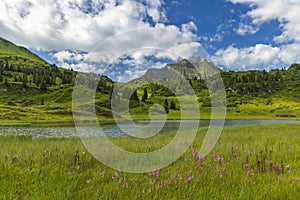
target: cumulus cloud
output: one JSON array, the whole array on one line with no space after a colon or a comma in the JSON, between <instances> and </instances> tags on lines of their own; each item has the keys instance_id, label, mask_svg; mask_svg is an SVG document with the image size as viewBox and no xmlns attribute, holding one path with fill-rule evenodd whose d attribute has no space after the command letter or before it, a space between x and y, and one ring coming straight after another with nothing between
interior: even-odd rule
<instances>
[{"instance_id":1,"label":"cumulus cloud","mask_svg":"<svg viewBox=\"0 0 300 200\"><path fill-rule=\"evenodd\" d=\"M213 58L214 61L221 65L228 66L229 66L234 69L244 70L251 69L260 69L263 67L271 67L270 64L276 65L279 61L279 57L280 49L277 47L273 47L270 45L261 44L257 44L257 45L251 47L240 49L237 48L233 46L230 46L225 49L218 50Z\"/></svg>"},{"instance_id":2,"label":"cumulus cloud","mask_svg":"<svg viewBox=\"0 0 300 200\"><path fill-rule=\"evenodd\" d=\"M275 42L282 43L292 41L300 42L300 19L299 15L300 5L300 1L298 0L253 0L228 0L233 3L237 3L250 4L251 10L245 14L246 15L242 17L249 17L251 21L251 24L240 23L239 27L236 32L240 34L252 33L256 33L261 25L269 21L273 20L277 20L281 25L282 33L274 38Z\"/></svg>"},{"instance_id":3,"label":"cumulus cloud","mask_svg":"<svg viewBox=\"0 0 300 200\"><path fill-rule=\"evenodd\" d=\"M285 66L289 66L290 64L300 62L300 56L298 52L300 52L300 46L298 43L292 44L282 45L278 47L275 47L271 45L261 44L257 44L254 46L239 49L232 45L226 48L227 49L222 49L218 50L212 58L213 61L220 65L225 66L229 69L238 70L261 69L263 68L268 69L276 68Z\"/></svg>"},{"instance_id":4,"label":"cumulus cloud","mask_svg":"<svg viewBox=\"0 0 300 200\"><path fill-rule=\"evenodd\" d=\"M112 63L122 53L135 49L148 47L152 48L156 47L168 51L175 51L184 56L189 57L198 52L201 45L197 42L197 37L195 33L197 31L197 27L193 22L189 22L178 27L173 25L166 25L167 19L164 0L92 0L88 1L78 0L2 0L0 3L0 28L1 36L13 42L26 47L51 52L56 51L57 53L51 54L61 67L71 68L82 71L102 71L105 67L104 63ZM154 50L150 53L159 58L166 57L177 60L178 56L165 53L158 53ZM146 55L134 55L134 61L138 64L142 64L146 62L145 57L149 56L149 51ZM109 39L114 35L116 39ZM101 45L101 49L96 46Z\"/></svg>"},{"instance_id":5,"label":"cumulus cloud","mask_svg":"<svg viewBox=\"0 0 300 200\"><path fill-rule=\"evenodd\" d=\"M239 27L235 30L238 35L243 35L254 34L258 32L262 24L276 19L280 24L281 31L280 35L274 36L274 44L257 44L253 46L241 48L238 48L233 45L231 45L226 48L218 50L212 58L217 64L222 65L230 69L240 70L257 69L267 68L268 69L285 66L288 66L293 63L300 61L299 50L300 52L300 18L298 14L300 7L300 1L296 0L250 0L227 0L233 3L237 3L248 4L251 10L241 16L241 23L239 23Z\"/></svg>"}]
</instances>

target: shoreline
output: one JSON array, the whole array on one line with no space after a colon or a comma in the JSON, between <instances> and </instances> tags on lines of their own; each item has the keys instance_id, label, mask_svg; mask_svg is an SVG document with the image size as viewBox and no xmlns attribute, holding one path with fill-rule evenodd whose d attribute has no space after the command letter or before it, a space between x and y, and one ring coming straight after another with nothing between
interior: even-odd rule
<instances>
[{"instance_id":1,"label":"shoreline","mask_svg":"<svg viewBox=\"0 0 300 200\"><path fill-rule=\"evenodd\" d=\"M14 121L0 122L0 127L74 127L75 125L75 121L73 120L44 120L40 121ZM241 117L239 118L231 116L227 116L225 120L277 120L296 121L300 121L300 119L298 118L293 118L267 117L257 116ZM169 121L176 120L212 120L209 118L182 118L184 119L178 118L168 118ZM98 122L96 123L103 124L116 124L115 120L111 118L112 119L104 119L98 120ZM82 123L85 125L90 125L95 124L95 120L82 120L82 121L78 123ZM132 121L147 121L152 120L148 118L146 118L134 117ZM153 119L154 120L163 120L165 119L156 118L158 119ZM217 118L213 120L223 120ZM123 120L124 123L129 120Z\"/></svg>"}]
</instances>

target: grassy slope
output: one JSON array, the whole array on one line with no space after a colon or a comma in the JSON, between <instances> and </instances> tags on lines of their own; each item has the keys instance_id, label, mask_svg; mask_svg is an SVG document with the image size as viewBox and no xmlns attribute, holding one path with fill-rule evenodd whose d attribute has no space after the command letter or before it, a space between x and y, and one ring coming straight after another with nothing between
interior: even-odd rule
<instances>
[{"instance_id":1,"label":"grassy slope","mask_svg":"<svg viewBox=\"0 0 300 200\"><path fill-rule=\"evenodd\" d=\"M42 64L46 64L46 62L42 59L28 50L26 48L17 46L10 42L0 37L0 57L9 56L19 56L17 57L25 58L34 62L37 62Z\"/></svg>"},{"instance_id":2,"label":"grassy slope","mask_svg":"<svg viewBox=\"0 0 300 200\"><path fill-rule=\"evenodd\" d=\"M300 172L299 167L299 131L300 125L293 125L268 125L234 126L225 127L219 141L211 153L204 159L199 159L195 152L200 148L206 129L200 129L198 135L188 151L173 164L161 170L156 178L152 172L140 174L119 173L101 164L88 153L78 138L44 139L32 139L26 136L0 136L0 177L1 181L0 192L0 199L16 199L20 198L29 199L298 199L300 194L299 187ZM112 142L125 149L134 152L144 152L153 151L162 147L173 138L174 133L160 135L147 139L139 139L123 138L113 139Z\"/></svg>"}]
</instances>

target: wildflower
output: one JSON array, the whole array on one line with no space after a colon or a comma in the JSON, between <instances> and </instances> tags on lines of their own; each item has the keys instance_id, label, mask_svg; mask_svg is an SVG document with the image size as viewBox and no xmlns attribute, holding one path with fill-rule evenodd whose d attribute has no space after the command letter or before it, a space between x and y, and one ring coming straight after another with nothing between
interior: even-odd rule
<instances>
[{"instance_id":1,"label":"wildflower","mask_svg":"<svg viewBox=\"0 0 300 200\"><path fill-rule=\"evenodd\" d=\"M204 160L205 158L205 156L203 154L202 156L198 156L198 162L200 162Z\"/></svg>"},{"instance_id":2,"label":"wildflower","mask_svg":"<svg viewBox=\"0 0 300 200\"><path fill-rule=\"evenodd\" d=\"M103 179L105 175L105 171L104 171L103 172L102 171L100 175Z\"/></svg>"},{"instance_id":3,"label":"wildflower","mask_svg":"<svg viewBox=\"0 0 300 200\"><path fill-rule=\"evenodd\" d=\"M83 167L84 166L81 165L77 166L77 170L81 170Z\"/></svg>"},{"instance_id":4,"label":"wildflower","mask_svg":"<svg viewBox=\"0 0 300 200\"><path fill-rule=\"evenodd\" d=\"M252 166L248 163L244 162L242 163L245 168L250 169L251 167Z\"/></svg>"},{"instance_id":5,"label":"wildflower","mask_svg":"<svg viewBox=\"0 0 300 200\"><path fill-rule=\"evenodd\" d=\"M222 155L214 155L212 156L215 162L218 161L223 161L224 159Z\"/></svg>"},{"instance_id":6,"label":"wildflower","mask_svg":"<svg viewBox=\"0 0 300 200\"><path fill-rule=\"evenodd\" d=\"M154 179L153 181L150 181L150 185L154 185L155 183Z\"/></svg>"},{"instance_id":7,"label":"wildflower","mask_svg":"<svg viewBox=\"0 0 300 200\"><path fill-rule=\"evenodd\" d=\"M251 176L255 175L254 174L253 170L248 170L248 172L247 173Z\"/></svg>"},{"instance_id":8,"label":"wildflower","mask_svg":"<svg viewBox=\"0 0 300 200\"><path fill-rule=\"evenodd\" d=\"M50 151L50 149L49 148L45 148L44 151L44 153L46 153Z\"/></svg>"},{"instance_id":9,"label":"wildflower","mask_svg":"<svg viewBox=\"0 0 300 200\"><path fill-rule=\"evenodd\" d=\"M125 182L126 182L126 178L125 177L121 177L119 180L120 183Z\"/></svg>"},{"instance_id":10,"label":"wildflower","mask_svg":"<svg viewBox=\"0 0 300 200\"><path fill-rule=\"evenodd\" d=\"M157 178L159 174L160 170L161 169L157 169L152 172L152 173L155 178Z\"/></svg>"},{"instance_id":11,"label":"wildflower","mask_svg":"<svg viewBox=\"0 0 300 200\"><path fill-rule=\"evenodd\" d=\"M253 150L246 150L245 152L250 155L252 155L254 153Z\"/></svg>"},{"instance_id":12,"label":"wildflower","mask_svg":"<svg viewBox=\"0 0 300 200\"><path fill-rule=\"evenodd\" d=\"M184 161L188 161L188 158L186 157L184 157Z\"/></svg>"},{"instance_id":13,"label":"wildflower","mask_svg":"<svg viewBox=\"0 0 300 200\"><path fill-rule=\"evenodd\" d=\"M72 171L68 171L68 175L72 175L74 173Z\"/></svg>"},{"instance_id":14,"label":"wildflower","mask_svg":"<svg viewBox=\"0 0 300 200\"><path fill-rule=\"evenodd\" d=\"M119 172L117 170L114 174L116 178L119 178Z\"/></svg>"},{"instance_id":15,"label":"wildflower","mask_svg":"<svg viewBox=\"0 0 300 200\"><path fill-rule=\"evenodd\" d=\"M90 184L91 182L91 178L87 178L86 181L86 183Z\"/></svg>"},{"instance_id":16,"label":"wildflower","mask_svg":"<svg viewBox=\"0 0 300 200\"><path fill-rule=\"evenodd\" d=\"M285 169L289 171L287 172L291 172L291 166L287 165L285 168L287 168Z\"/></svg>"},{"instance_id":17,"label":"wildflower","mask_svg":"<svg viewBox=\"0 0 300 200\"><path fill-rule=\"evenodd\" d=\"M192 157L195 158L198 156L198 152L194 151L192 153Z\"/></svg>"},{"instance_id":18,"label":"wildflower","mask_svg":"<svg viewBox=\"0 0 300 200\"><path fill-rule=\"evenodd\" d=\"M185 183L189 181L193 180L194 176L192 175L193 176L189 176L188 179L185 180Z\"/></svg>"}]
</instances>

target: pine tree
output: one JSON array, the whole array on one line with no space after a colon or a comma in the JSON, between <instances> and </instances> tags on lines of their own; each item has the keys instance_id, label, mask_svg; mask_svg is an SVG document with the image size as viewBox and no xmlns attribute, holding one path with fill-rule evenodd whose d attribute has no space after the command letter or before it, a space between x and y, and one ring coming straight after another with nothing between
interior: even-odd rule
<instances>
[{"instance_id":1,"label":"pine tree","mask_svg":"<svg viewBox=\"0 0 300 200\"><path fill-rule=\"evenodd\" d=\"M168 99L165 99L164 106L164 108L167 114L169 113L169 108Z\"/></svg>"},{"instance_id":2,"label":"pine tree","mask_svg":"<svg viewBox=\"0 0 300 200\"><path fill-rule=\"evenodd\" d=\"M41 101L41 105L44 105L44 97L42 97Z\"/></svg>"},{"instance_id":3,"label":"pine tree","mask_svg":"<svg viewBox=\"0 0 300 200\"><path fill-rule=\"evenodd\" d=\"M176 105L174 101L172 100L171 99L170 106L171 111L172 110L176 110Z\"/></svg>"},{"instance_id":4,"label":"pine tree","mask_svg":"<svg viewBox=\"0 0 300 200\"><path fill-rule=\"evenodd\" d=\"M4 80L4 84L7 88L9 86L8 79L6 77Z\"/></svg>"},{"instance_id":5,"label":"pine tree","mask_svg":"<svg viewBox=\"0 0 300 200\"><path fill-rule=\"evenodd\" d=\"M146 88L144 88L144 93L142 97L142 102L145 102L148 98L148 93Z\"/></svg>"},{"instance_id":6,"label":"pine tree","mask_svg":"<svg viewBox=\"0 0 300 200\"><path fill-rule=\"evenodd\" d=\"M130 99L131 100L135 100L133 101L139 102L139 98L138 97L136 89L131 96Z\"/></svg>"},{"instance_id":7,"label":"pine tree","mask_svg":"<svg viewBox=\"0 0 300 200\"><path fill-rule=\"evenodd\" d=\"M42 92L46 92L47 90L47 85L45 80L44 79L40 85L40 89Z\"/></svg>"}]
</instances>

